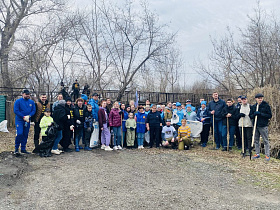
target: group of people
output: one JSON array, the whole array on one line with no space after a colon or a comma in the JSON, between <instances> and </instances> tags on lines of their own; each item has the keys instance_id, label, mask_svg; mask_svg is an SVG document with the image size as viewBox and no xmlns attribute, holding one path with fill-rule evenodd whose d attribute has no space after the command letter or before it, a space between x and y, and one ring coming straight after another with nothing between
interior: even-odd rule
<instances>
[{"instance_id":1,"label":"group of people","mask_svg":"<svg viewBox=\"0 0 280 210\"><path fill-rule=\"evenodd\" d=\"M51 126L56 126L57 130L51 149L47 152L40 154L42 156L50 156L54 154L58 155L62 152L69 152L73 151L69 147L73 142L75 146L75 151L78 152L82 149L89 151L99 144L104 151L121 150L124 146L128 148L137 147L142 150L146 141L151 149L155 143L156 148L163 147L169 147L180 150L189 149L192 144L192 133L191 129L188 125L188 121L200 121L203 127L200 136L200 145L206 148L211 126L214 133L215 145L215 149L224 151L231 150L234 145L234 136L236 136L236 145L240 150L243 145L243 153L247 151L252 153L252 133L255 137L254 140L256 153L253 158L255 159L260 157L260 136L262 136L265 147L265 155L266 161L270 159L268 132L268 126L269 120L272 116L269 104L263 100L264 96L260 94L255 95L256 103L252 105L248 104L247 96L239 96L236 105L232 99L225 100L220 99L218 93L214 92L212 96L213 100L208 103L204 99L200 99L200 106L196 107L192 106L191 101L187 100L185 104L178 102L175 103L169 102L165 105L158 105L152 104L147 100L145 106L140 105L136 107L133 100L127 105L123 103L117 102L112 103L109 98L99 100L99 93L93 93L90 100L78 98L73 102L71 97L63 98L62 94L57 95L57 101L50 106L46 94L41 94L39 99L36 103L30 99L30 91L24 90L22 94L22 98L17 100L14 105L14 111L16 115L16 129L17 135L15 141L15 154L19 154L19 147L21 144L21 153L30 153L26 151L26 144L31 121L35 122L34 129L34 144L37 148L39 144L40 134L41 133L43 143L48 137L46 130ZM62 146L62 150L58 150L58 144ZM241 136L244 137L244 142L241 141Z\"/></svg>"}]
</instances>

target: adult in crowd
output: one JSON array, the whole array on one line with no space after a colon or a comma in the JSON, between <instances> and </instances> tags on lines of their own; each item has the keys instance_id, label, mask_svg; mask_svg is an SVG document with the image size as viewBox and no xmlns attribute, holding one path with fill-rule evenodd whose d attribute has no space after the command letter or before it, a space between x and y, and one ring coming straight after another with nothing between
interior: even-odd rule
<instances>
[{"instance_id":1,"label":"adult in crowd","mask_svg":"<svg viewBox=\"0 0 280 210\"><path fill-rule=\"evenodd\" d=\"M227 147L229 146L229 150L233 150L232 149L234 142L234 136L236 123L238 116L238 110L233 104L233 100L231 99L227 99L226 105L223 109L222 111L223 123L222 140L223 138L223 150L221 151L227 151ZM227 137L227 130L229 131L229 137L230 135L229 144L228 146Z\"/></svg>"},{"instance_id":2,"label":"adult in crowd","mask_svg":"<svg viewBox=\"0 0 280 210\"><path fill-rule=\"evenodd\" d=\"M148 99L146 99L145 106L149 106L150 108L151 104L149 99Z\"/></svg>"},{"instance_id":3,"label":"adult in crowd","mask_svg":"<svg viewBox=\"0 0 280 210\"><path fill-rule=\"evenodd\" d=\"M34 124L35 122L34 131L34 144L36 148L39 144L40 133L41 129L39 125L41 120L44 115L44 112L46 108L50 109L50 104L48 103L47 96L46 94L41 94L39 98L38 102L35 103L36 108L36 112L34 116Z\"/></svg>"},{"instance_id":4,"label":"adult in crowd","mask_svg":"<svg viewBox=\"0 0 280 210\"><path fill-rule=\"evenodd\" d=\"M106 109L109 116L109 112L110 113L113 106L110 98L107 98L106 101L107 106Z\"/></svg>"},{"instance_id":5,"label":"adult in crowd","mask_svg":"<svg viewBox=\"0 0 280 210\"><path fill-rule=\"evenodd\" d=\"M53 118L54 122L58 125L58 128L54 142L51 152L52 153L58 155L62 152L62 151L58 149L58 143L61 141L63 133L64 124L66 124L68 119L70 119L70 117L69 115L67 116L65 108L66 101L64 100L60 100L54 110L53 114Z\"/></svg>"},{"instance_id":6,"label":"adult in crowd","mask_svg":"<svg viewBox=\"0 0 280 210\"><path fill-rule=\"evenodd\" d=\"M98 93L93 93L92 96L93 97L89 100L88 105L89 103L92 107L93 122L94 130L93 139L91 139L90 146L91 147L93 146L94 140L98 140L99 136L99 127L98 110L99 112L98 97L99 97Z\"/></svg>"},{"instance_id":7,"label":"adult in crowd","mask_svg":"<svg viewBox=\"0 0 280 210\"><path fill-rule=\"evenodd\" d=\"M17 156L20 154L19 152L19 148L21 145L21 153L30 154L26 149L26 145L28 137L30 126L30 121L31 117L35 114L36 110L35 102L30 99L30 94L29 90L25 89L27 90L23 90L22 94L22 98L19 99L15 101L14 105L15 121L16 129L15 148L14 154Z\"/></svg>"},{"instance_id":8,"label":"adult in crowd","mask_svg":"<svg viewBox=\"0 0 280 210\"><path fill-rule=\"evenodd\" d=\"M126 131L127 133L126 125L126 121L128 118L128 111L127 113L125 105L123 102L121 105L121 111L123 112L123 116L124 116L122 120L122 139L124 147L126 146Z\"/></svg>"},{"instance_id":9,"label":"adult in crowd","mask_svg":"<svg viewBox=\"0 0 280 210\"><path fill-rule=\"evenodd\" d=\"M74 83L72 85L72 96L74 97L73 100L76 101L76 99L80 98L79 97L80 86L77 79L76 79Z\"/></svg>"},{"instance_id":10,"label":"adult in crowd","mask_svg":"<svg viewBox=\"0 0 280 210\"><path fill-rule=\"evenodd\" d=\"M253 128L252 122L249 116L251 107L249 103L248 105L247 97L245 96L241 96L242 103L240 107L240 109L238 109L239 114L238 117L239 118L238 123L240 134L241 137L242 135L242 128L243 126L243 130L244 134L243 133L244 139L244 153L246 153L246 150L249 150L249 154L251 154L252 133L252 126Z\"/></svg>"},{"instance_id":11,"label":"adult in crowd","mask_svg":"<svg viewBox=\"0 0 280 210\"><path fill-rule=\"evenodd\" d=\"M201 103L201 107L198 109L197 116L198 121L202 122L203 124L203 129L200 135L201 137L201 142L200 142L202 147L206 147L207 145L209 135L210 127L210 123L211 115L207 107L206 106L207 102L206 101L202 101Z\"/></svg>"},{"instance_id":12,"label":"adult in crowd","mask_svg":"<svg viewBox=\"0 0 280 210\"><path fill-rule=\"evenodd\" d=\"M197 119L197 114L193 111L192 106L188 104L186 110L186 119L192 121L196 121Z\"/></svg>"},{"instance_id":13,"label":"adult in crowd","mask_svg":"<svg viewBox=\"0 0 280 210\"><path fill-rule=\"evenodd\" d=\"M74 108L74 112L75 130L75 151L77 152L81 151L79 150L84 148L78 144L81 138L83 138L84 130L84 112L86 108L85 104L84 106L84 101L82 98L78 98L76 101L76 103Z\"/></svg>"},{"instance_id":14,"label":"adult in crowd","mask_svg":"<svg viewBox=\"0 0 280 210\"><path fill-rule=\"evenodd\" d=\"M60 100L63 100L63 96L60 92L57 96L57 101L54 102L52 106L52 112L54 112L54 109L58 104Z\"/></svg>"},{"instance_id":15,"label":"adult in crowd","mask_svg":"<svg viewBox=\"0 0 280 210\"><path fill-rule=\"evenodd\" d=\"M255 149L256 153L253 158L256 159L260 157L260 137L261 135L264 142L265 155L265 158L268 162L270 159L270 148L268 136L268 126L269 120L272 116L271 109L269 105L266 101L263 100L264 96L264 95L259 93L255 95L256 103L251 107L250 112L250 118L254 120L255 120L255 116L257 116L257 120L254 143L255 141ZM259 106L257 111L257 105Z\"/></svg>"},{"instance_id":16,"label":"adult in crowd","mask_svg":"<svg viewBox=\"0 0 280 210\"><path fill-rule=\"evenodd\" d=\"M167 119L170 119L171 121L172 117L172 103L170 102L168 102L167 105L164 110L164 119L166 123Z\"/></svg>"},{"instance_id":17,"label":"adult in crowd","mask_svg":"<svg viewBox=\"0 0 280 210\"><path fill-rule=\"evenodd\" d=\"M160 136L161 127L163 122L161 118L160 114L157 110L157 106L154 104L152 107L152 111L147 115L146 126L147 126L147 130L150 131L150 148L152 148L154 144L154 139L156 142L156 148L159 148L160 144L160 139L159 134Z\"/></svg>"},{"instance_id":18,"label":"adult in crowd","mask_svg":"<svg viewBox=\"0 0 280 210\"><path fill-rule=\"evenodd\" d=\"M73 132L75 123L74 116L74 107L72 104L72 102L71 97L67 97L69 98L66 98L65 111L67 116L67 120L66 123L63 124L62 138L60 142L60 144L62 147L64 152L73 152L71 151L73 150L68 147L72 144L71 139L72 135L73 137ZM69 117L70 115L70 119Z\"/></svg>"},{"instance_id":19,"label":"adult in crowd","mask_svg":"<svg viewBox=\"0 0 280 210\"><path fill-rule=\"evenodd\" d=\"M89 98L90 93L90 89L88 88L90 88L88 84L89 83L85 83L85 85L83 89L82 94L86 94Z\"/></svg>"},{"instance_id":20,"label":"adult in crowd","mask_svg":"<svg viewBox=\"0 0 280 210\"><path fill-rule=\"evenodd\" d=\"M102 100L101 102L101 106L98 112L99 128L100 126L101 132L101 149L103 149L106 151L112 151L113 149L109 147L110 142L110 138L111 136L109 126L109 118L108 113L106 109L107 105L106 100Z\"/></svg>"},{"instance_id":21,"label":"adult in crowd","mask_svg":"<svg viewBox=\"0 0 280 210\"><path fill-rule=\"evenodd\" d=\"M114 135L114 145L113 149L115 150L119 150L122 149L121 144L122 139L121 141L122 134L121 127L122 123L123 113L120 109L119 106L119 102L116 101L114 104L112 109L109 115L109 123L110 127L112 127Z\"/></svg>"},{"instance_id":22,"label":"adult in crowd","mask_svg":"<svg viewBox=\"0 0 280 210\"><path fill-rule=\"evenodd\" d=\"M238 123L239 123L237 119L236 122L235 130L236 142L236 147L237 145L238 149L241 149L242 147L242 140L239 129ZM235 107L239 110L241 106L242 102L241 97L243 96L238 96L237 101L237 103Z\"/></svg>"},{"instance_id":23,"label":"adult in crowd","mask_svg":"<svg viewBox=\"0 0 280 210\"><path fill-rule=\"evenodd\" d=\"M211 114L211 123L212 125L214 120L214 132L216 147L216 149L219 149L222 144L223 147L222 136L223 124L222 119L223 121L222 112L223 108L226 106L225 101L221 99L219 99L219 96L217 92L214 92L212 96L213 98L214 99L210 102L209 103L208 107Z\"/></svg>"}]
</instances>

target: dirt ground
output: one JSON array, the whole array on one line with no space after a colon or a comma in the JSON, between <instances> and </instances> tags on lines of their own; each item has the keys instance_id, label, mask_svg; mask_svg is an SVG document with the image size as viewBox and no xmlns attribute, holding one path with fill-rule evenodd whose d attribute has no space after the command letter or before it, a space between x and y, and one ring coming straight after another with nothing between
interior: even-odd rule
<instances>
[{"instance_id":1,"label":"dirt ground","mask_svg":"<svg viewBox=\"0 0 280 210\"><path fill-rule=\"evenodd\" d=\"M22 156L18 158L14 157L11 152L13 148L14 134L12 132L1 137L1 143L2 152L5 144L5 151L0 154L0 209L140 209L230 209L280 209L280 161L275 159L267 162L263 158L251 162L247 156L244 160L240 155L240 151L225 152L209 150L210 146L203 148L196 146L190 150L182 151L167 149L160 149L128 150L107 152L97 148L92 151L71 152L48 158L41 158L35 154ZM29 140L29 152L32 148L32 141Z\"/></svg>"}]
</instances>

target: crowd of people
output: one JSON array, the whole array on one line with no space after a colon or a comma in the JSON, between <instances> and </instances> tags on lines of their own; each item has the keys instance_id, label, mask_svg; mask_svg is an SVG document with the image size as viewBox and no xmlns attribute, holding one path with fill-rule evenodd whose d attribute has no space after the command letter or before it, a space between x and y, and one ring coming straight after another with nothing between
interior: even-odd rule
<instances>
[{"instance_id":1,"label":"crowd of people","mask_svg":"<svg viewBox=\"0 0 280 210\"><path fill-rule=\"evenodd\" d=\"M269 104L263 100L264 96L260 94L255 95L256 103L252 105L249 104L246 96L239 96L236 105L232 99L222 100L216 91L212 94L213 99L207 103L204 99L200 99L200 106L194 107L189 99L186 103L174 102L169 102L165 105L161 105L151 104L148 99L144 106L140 105L136 107L133 99L127 104L116 101L113 104L109 98L99 100L99 93L93 93L90 99L83 95L83 97L75 96L76 100L72 101L71 97L63 98L63 94L59 94L56 101L52 105L48 102L46 94L41 94L38 102L31 101L29 90L24 90L20 99L16 100L14 107L14 111L16 115L16 125L15 154L19 155L19 148L21 145L21 153L29 153L26 149L26 145L31 121L34 122L34 139L35 151L42 157L47 157L53 154L58 155L64 152L69 152L74 151L68 147L74 143L76 153L83 149L86 151L91 151L93 147L100 146L104 151L121 150L124 148L122 147L143 149L146 144L148 148L157 147L155 148L168 147L181 150L190 149L193 144L192 137L192 132L188 122L193 121L199 121L202 125L202 131L200 134L200 141L199 145L203 147L207 146L210 130L212 128L214 134L215 150L230 151L235 144L238 149L242 149L243 154L252 152L252 136L254 136L254 140L256 154L252 157L256 159L260 157L260 135L264 141L265 159L270 160L269 142L268 135L268 126L269 120L272 116ZM47 147L39 146L45 143L50 137L49 133L52 133L53 139L52 143ZM60 143L62 150L57 148ZM39 142L41 134L43 141Z\"/></svg>"}]
</instances>

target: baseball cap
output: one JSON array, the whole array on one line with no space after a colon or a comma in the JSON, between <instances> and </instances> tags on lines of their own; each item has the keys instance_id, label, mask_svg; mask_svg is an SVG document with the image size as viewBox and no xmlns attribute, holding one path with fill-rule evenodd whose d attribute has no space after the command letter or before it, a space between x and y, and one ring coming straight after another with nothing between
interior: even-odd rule
<instances>
[{"instance_id":1,"label":"baseball cap","mask_svg":"<svg viewBox=\"0 0 280 210\"><path fill-rule=\"evenodd\" d=\"M28 95L30 94L30 91L26 89L21 92L24 93Z\"/></svg>"},{"instance_id":2,"label":"baseball cap","mask_svg":"<svg viewBox=\"0 0 280 210\"><path fill-rule=\"evenodd\" d=\"M248 98L244 95L243 95L239 98L243 99L247 99Z\"/></svg>"}]
</instances>

